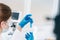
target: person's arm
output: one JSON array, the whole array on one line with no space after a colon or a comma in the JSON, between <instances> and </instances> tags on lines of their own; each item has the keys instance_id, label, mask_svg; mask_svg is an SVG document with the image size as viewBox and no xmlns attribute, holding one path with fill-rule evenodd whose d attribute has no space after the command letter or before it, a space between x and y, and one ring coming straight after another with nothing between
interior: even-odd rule
<instances>
[{"instance_id":1,"label":"person's arm","mask_svg":"<svg viewBox=\"0 0 60 40\"><path fill-rule=\"evenodd\" d=\"M19 26L16 28L20 31L22 31L22 28Z\"/></svg>"},{"instance_id":2,"label":"person's arm","mask_svg":"<svg viewBox=\"0 0 60 40\"><path fill-rule=\"evenodd\" d=\"M33 23L33 21L31 17L30 19L31 14L27 14L29 15L26 15L18 25L18 26L11 39L12 40L25 40L25 36L23 32L22 31L22 27L23 29L25 25L30 22ZM22 35L22 33L23 33L23 34Z\"/></svg>"},{"instance_id":3,"label":"person's arm","mask_svg":"<svg viewBox=\"0 0 60 40\"><path fill-rule=\"evenodd\" d=\"M27 15L26 15L18 25L20 27L16 28L20 31L22 31L22 28L24 28L24 26L30 22L31 25L32 25L33 21L33 19L29 17L33 15L29 14ZM33 26L31 26L29 26L31 27Z\"/></svg>"},{"instance_id":4,"label":"person's arm","mask_svg":"<svg viewBox=\"0 0 60 40\"><path fill-rule=\"evenodd\" d=\"M25 40L25 36L24 38L25 35L23 31L18 31L20 30L16 29L11 39L9 40Z\"/></svg>"}]
</instances>

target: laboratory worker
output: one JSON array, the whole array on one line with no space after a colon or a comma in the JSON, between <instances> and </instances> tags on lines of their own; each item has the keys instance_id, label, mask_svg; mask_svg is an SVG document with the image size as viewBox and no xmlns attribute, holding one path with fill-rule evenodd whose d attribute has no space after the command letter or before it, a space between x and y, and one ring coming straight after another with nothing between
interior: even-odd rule
<instances>
[{"instance_id":1,"label":"laboratory worker","mask_svg":"<svg viewBox=\"0 0 60 40\"><path fill-rule=\"evenodd\" d=\"M8 22L7 22L11 15L11 9L6 5L2 3L0 3L0 40L9 40L3 37L6 35L1 35L4 33L9 29Z\"/></svg>"},{"instance_id":2,"label":"laboratory worker","mask_svg":"<svg viewBox=\"0 0 60 40\"><path fill-rule=\"evenodd\" d=\"M11 12L12 14L10 7L2 3L0 3L0 40L34 40L33 32L32 31L28 32L24 32L23 29L24 28L26 24L30 23L30 25L31 23L30 28L32 28L32 24L33 22L32 18L29 17L33 15L29 14L27 15L22 19L21 23L20 21L12 37L10 38L12 39L8 39L8 37L4 38L4 35L1 34L6 33L4 32L8 31L9 28L8 21L11 16Z\"/></svg>"}]
</instances>

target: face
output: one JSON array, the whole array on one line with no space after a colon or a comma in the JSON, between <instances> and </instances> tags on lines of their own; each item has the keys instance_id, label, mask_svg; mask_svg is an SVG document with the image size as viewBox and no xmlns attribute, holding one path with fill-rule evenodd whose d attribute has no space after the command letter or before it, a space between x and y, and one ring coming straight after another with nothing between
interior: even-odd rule
<instances>
[{"instance_id":1,"label":"face","mask_svg":"<svg viewBox=\"0 0 60 40\"><path fill-rule=\"evenodd\" d=\"M6 21L2 21L1 24L2 32L6 32L7 31L9 27Z\"/></svg>"}]
</instances>

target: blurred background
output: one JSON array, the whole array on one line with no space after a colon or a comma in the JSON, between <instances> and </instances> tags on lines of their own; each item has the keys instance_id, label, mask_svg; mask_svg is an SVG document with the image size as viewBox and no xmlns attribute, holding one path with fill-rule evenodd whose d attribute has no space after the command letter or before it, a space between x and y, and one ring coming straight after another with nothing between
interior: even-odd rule
<instances>
[{"instance_id":1,"label":"blurred background","mask_svg":"<svg viewBox=\"0 0 60 40\"><path fill-rule=\"evenodd\" d=\"M34 31L38 33L37 35L36 33L33 35L36 35L37 39L40 39L38 40L43 39L48 38L46 39L50 38L55 39L56 37L54 33L53 32L55 24L54 20L53 20L56 16L58 14L57 11L58 13L58 8L59 0L0 0L0 3L3 3L11 7L13 13L12 16L12 21L13 22L9 21L10 24L9 24L11 27L14 26L12 29L15 30L14 28L16 27L13 25L16 25L17 22L18 24L20 20L27 14L31 13L33 16L32 16L34 20L33 28L35 26L37 27L35 29L38 31ZM13 33L12 31L10 34L10 36L12 32L13 35ZM28 24L27 26L29 26ZM23 30L24 30L24 29L23 28Z\"/></svg>"}]
</instances>

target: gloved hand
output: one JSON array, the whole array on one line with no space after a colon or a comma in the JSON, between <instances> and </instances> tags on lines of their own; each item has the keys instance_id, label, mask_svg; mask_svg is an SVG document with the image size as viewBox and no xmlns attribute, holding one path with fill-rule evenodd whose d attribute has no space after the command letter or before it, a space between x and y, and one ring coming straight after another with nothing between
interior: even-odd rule
<instances>
[{"instance_id":1,"label":"gloved hand","mask_svg":"<svg viewBox=\"0 0 60 40\"><path fill-rule=\"evenodd\" d=\"M33 15L29 14L28 15L27 14L19 24L22 29L26 24L30 22L32 24L33 23L33 19L29 17Z\"/></svg>"},{"instance_id":2,"label":"gloved hand","mask_svg":"<svg viewBox=\"0 0 60 40\"><path fill-rule=\"evenodd\" d=\"M34 40L33 34L34 33L30 32L26 34L25 35L26 40Z\"/></svg>"}]
</instances>

